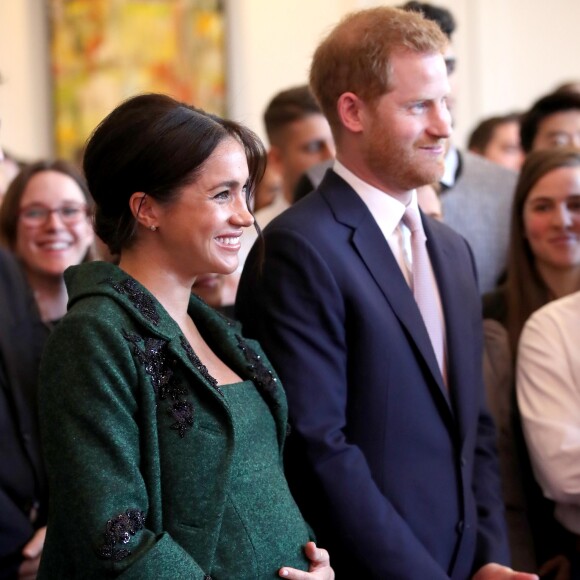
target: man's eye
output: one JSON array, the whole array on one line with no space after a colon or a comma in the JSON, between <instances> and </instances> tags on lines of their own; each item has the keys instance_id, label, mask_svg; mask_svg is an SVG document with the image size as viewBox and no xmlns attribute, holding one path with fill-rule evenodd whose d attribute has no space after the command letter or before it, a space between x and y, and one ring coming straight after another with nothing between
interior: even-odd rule
<instances>
[{"instance_id":1,"label":"man's eye","mask_svg":"<svg viewBox=\"0 0 580 580\"><path fill-rule=\"evenodd\" d=\"M560 135L555 135L552 140L553 145L558 146L566 146L570 144L571 140L569 136L565 134L558 134Z\"/></svg>"},{"instance_id":2,"label":"man's eye","mask_svg":"<svg viewBox=\"0 0 580 580\"><path fill-rule=\"evenodd\" d=\"M303 148L305 152L310 153L316 153L320 152L323 148L325 144L321 141L313 141L308 143Z\"/></svg>"},{"instance_id":3,"label":"man's eye","mask_svg":"<svg viewBox=\"0 0 580 580\"><path fill-rule=\"evenodd\" d=\"M422 102L418 102L411 105L411 111L416 113L420 113L426 110L426 103Z\"/></svg>"}]
</instances>

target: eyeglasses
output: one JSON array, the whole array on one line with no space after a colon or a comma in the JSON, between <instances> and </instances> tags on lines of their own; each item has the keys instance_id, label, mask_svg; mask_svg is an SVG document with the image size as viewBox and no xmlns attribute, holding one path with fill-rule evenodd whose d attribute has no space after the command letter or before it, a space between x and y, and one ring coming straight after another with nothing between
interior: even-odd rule
<instances>
[{"instance_id":1,"label":"eyeglasses","mask_svg":"<svg viewBox=\"0 0 580 580\"><path fill-rule=\"evenodd\" d=\"M73 225L80 222L87 217L87 206L84 204L69 204L53 209L41 204L34 204L20 209L19 217L23 224L32 227L38 227L43 225L48 221L50 216L54 213L58 214L61 221L66 225Z\"/></svg>"}]
</instances>

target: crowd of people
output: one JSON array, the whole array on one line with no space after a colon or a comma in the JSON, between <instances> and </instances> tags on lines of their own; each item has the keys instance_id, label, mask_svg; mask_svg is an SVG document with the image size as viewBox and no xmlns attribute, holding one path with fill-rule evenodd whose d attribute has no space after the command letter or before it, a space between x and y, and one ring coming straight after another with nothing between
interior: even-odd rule
<instances>
[{"instance_id":1,"label":"crowd of people","mask_svg":"<svg viewBox=\"0 0 580 580\"><path fill-rule=\"evenodd\" d=\"M580 92L577 83L565 83L535 101L528 110L485 118L472 131L465 151L452 142L456 60L453 44L456 21L446 8L412 0L397 8L379 7L350 13L327 34L313 54L308 83L274 95L263 115L269 148L246 126L160 94L137 95L120 104L97 126L87 143L80 168L62 159L0 165L0 580L103 578L240 579L281 577L298 580L419 579L487 580L580 579L580 357L573 342L580 334Z\"/></svg>"}]
</instances>

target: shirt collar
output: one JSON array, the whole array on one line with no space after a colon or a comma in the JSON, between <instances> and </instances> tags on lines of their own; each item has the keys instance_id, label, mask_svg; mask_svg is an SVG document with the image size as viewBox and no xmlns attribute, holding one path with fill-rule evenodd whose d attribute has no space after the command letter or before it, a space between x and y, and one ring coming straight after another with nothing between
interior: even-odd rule
<instances>
[{"instance_id":1,"label":"shirt collar","mask_svg":"<svg viewBox=\"0 0 580 580\"><path fill-rule=\"evenodd\" d=\"M406 206L390 194L380 190L362 180L353 173L337 160L334 160L333 170L350 185L363 201L371 213L383 233L387 238L392 235L400 223L405 211ZM412 196L408 207L413 207L418 211L416 191L412 189Z\"/></svg>"},{"instance_id":2,"label":"shirt collar","mask_svg":"<svg viewBox=\"0 0 580 580\"><path fill-rule=\"evenodd\" d=\"M450 188L454 185L456 180L457 172L459 165L459 155L457 150L453 145L449 149L444 161L444 173L440 181L445 187Z\"/></svg>"}]
</instances>

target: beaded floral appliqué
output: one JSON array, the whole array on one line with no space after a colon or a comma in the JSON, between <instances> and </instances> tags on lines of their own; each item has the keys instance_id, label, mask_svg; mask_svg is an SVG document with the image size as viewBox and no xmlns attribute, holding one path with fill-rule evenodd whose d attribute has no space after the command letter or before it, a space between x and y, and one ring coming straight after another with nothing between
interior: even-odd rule
<instances>
[{"instance_id":1,"label":"beaded floral appliqu\u00e9","mask_svg":"<svg viewBox=\"0 0 580 580\"><path fill-rule=\"evenodd\" d=\"M277 387L277 379L261 360L261 356L256 353L246 342L240 335L236 335L238 346L242 351L248 363L247 367L251 374L251 378L256 386L266 394L272 397L273 393Z\"/></svg>"},{"instance_id":2,"label":"beaded floral appliqu\u00e9","mask_svg":"<svg viewBox=\"0 0 580 580\"><path fill-rule=\"evenodd\" d=\"M181 345L193 366L198 370L205 380L207 380L218 393L223 396L223 392L218 385L217 381L209 372L207 368L201 361L187 340L182 335L181 340Z\"/></svg>"},{"instance_id":3,"label":"beaded floral appliqu\u00e9","mask_svg":"<svg viewBox=\"0 0 580 580\"><path fill-rule=\"evenodd\" d=\"M176 430L182 439L186 432L192 427L194 410L193 405L183 397L188 393L176 378L170 364L175 364L175 360L170 360L167 351L167 341L161 339L150 337L143 338L138 335L124 332L124 336L133 346L136 357L144 366L147 373L151 378L156 396L162 401L167 400L171 403L168 414L175 422L171 425L172 429ZM143 349L139 346L143 342Z\"/></svg>"},{"instance_id":4,"label":"beaded floral appliqu\u00e9","mask_svg":"<svg viewBox=\"0 0 580 580\"><path fill-rule=\"evenodd\" d=\"M129 556L132 552L125 548L116 547L121 544L126 545L136 533L144 528L145 517L145 513L136 509L130 509L108 520L105 528L103 545L98 550L99 557L103 559L110 559L116 561L120 561Z\"/></svg>"},{"instance_id":5,"label":"beaded floral appliqu\u00e9","mask_svg":"<svg viewBox=\"0 0 580 580\"><path fill-rule=\"evenodd\" d=\"M115 283L112 279L108 279L108 281L117 292L127 296L141 314L148 320L157 326L159 323L160 318L155 306L153 298L140 289L135 280L128 278L120 282Z\"/></svg>"}]
</instances>

